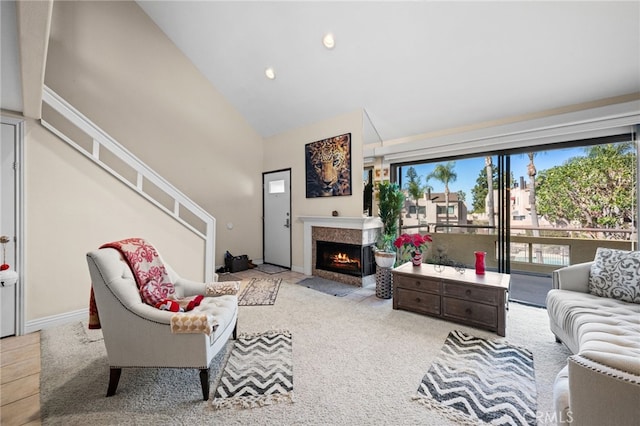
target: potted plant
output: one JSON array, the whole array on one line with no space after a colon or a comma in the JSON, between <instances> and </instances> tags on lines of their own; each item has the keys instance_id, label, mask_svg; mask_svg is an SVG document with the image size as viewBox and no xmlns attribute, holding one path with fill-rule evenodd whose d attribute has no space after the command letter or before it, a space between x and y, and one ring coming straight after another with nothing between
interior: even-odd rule
<instances>
[{"instance_id":1,"label":"potted plant","mask_svg":"<svg viewBox=\"0 0 640 426\"><path fill-rule=\"evenodd\" d=\"M386 181L377 184L378 197L379 201L378 214L383 224L382 232L378 240L377 246L374 254L376 263L380 267L392 267L395 263L396 254L394 248L393 243L396 237L398 229L398 220L404 204L405 196L397 184Z\"/></svg>"},{"instance_id":2,"label":"potted plant","mask_svg":"<svg viewBox=\"0 0 640 426\"><path fill-rule=\"evenodd\" d=\"M418 233L412 234L408 234L404 233L394 241L394 245L400 253L398 257L401 263L402 262L412 261L414 266L420 266L422 263L423 256L426 252L428 247L427 243L432 242L431 235L422 235Z\"/></svg>"}]
</instances>

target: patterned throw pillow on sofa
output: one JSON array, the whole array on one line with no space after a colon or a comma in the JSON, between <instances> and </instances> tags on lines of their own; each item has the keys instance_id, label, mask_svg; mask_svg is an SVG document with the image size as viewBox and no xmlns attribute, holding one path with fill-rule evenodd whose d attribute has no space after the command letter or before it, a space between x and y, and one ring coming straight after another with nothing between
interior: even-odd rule
<instances>
[{"instance_id":1,"label":"patterned throw pillow on sofa","mask_svg":"<svg viewBox=\"0 0 640 426\"><path fill-rule=\"evenodd\" d=\"M627 251L603 248L598 248L590 271L589 286L589 292L598 296L612 298L634 303L640 303L640 251Z\"/></svg>"}]
</instances>

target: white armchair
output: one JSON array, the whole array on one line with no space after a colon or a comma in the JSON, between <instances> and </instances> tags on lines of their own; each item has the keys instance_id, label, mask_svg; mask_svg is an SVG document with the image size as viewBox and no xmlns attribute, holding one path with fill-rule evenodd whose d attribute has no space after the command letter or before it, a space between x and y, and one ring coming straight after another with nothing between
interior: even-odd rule
<instances>
[{"instance_id":1,"label":"white armchair","mask_svg":"<svg viewBox=\"0 0 640 426\"><path fill-rule=\"evenodd\" d=\"M119 252L111 248L104 248L86 254L97 308L110 367L110 375L107 396L115 395L122 369L128 367L144 367L195 368L200 369L200 377L204 401L209 399L209 366L214 356L223 348L230 337L236 338L238 303L236 295L225 295L205 298L196 310L214 315L218 326L211 334L199 333L183 333L175 334L171 332L171 319L174 313L158 309L143 302L138 291L133 274L127 263L122 260ZM179 277L166 263L167 270L175 285L176 295L181 298L205 293L205 284L186 280Z\"/></svg>"}]
</instances>

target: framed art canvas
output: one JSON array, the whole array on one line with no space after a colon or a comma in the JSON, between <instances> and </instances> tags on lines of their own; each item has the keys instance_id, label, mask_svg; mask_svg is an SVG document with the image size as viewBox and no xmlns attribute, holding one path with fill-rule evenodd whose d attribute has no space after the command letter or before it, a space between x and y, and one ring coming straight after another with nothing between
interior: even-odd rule
<instances>
[{"instance_id":1,"label":"framed art canvas","mask_svg":"<svg viewBox=\"0 0 640 426\"><path fill-rule=\"evenodd\" d=\"M305 145L306 179L306 198L336 196L346 196L352 194L351 183L351 133L341 135L310 143Z\"/></svg>"}]
</instances>

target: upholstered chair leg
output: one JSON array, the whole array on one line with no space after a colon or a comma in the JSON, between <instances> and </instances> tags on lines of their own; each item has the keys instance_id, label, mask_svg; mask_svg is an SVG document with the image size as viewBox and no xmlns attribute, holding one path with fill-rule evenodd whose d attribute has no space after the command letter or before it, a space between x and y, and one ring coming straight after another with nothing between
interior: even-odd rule
<instances>
[{"instance_id":1,"label":"upholstered chair leg","mask_svg":"<svg viewBox=\"0 0 640 426\"><path fill-rule=\"evenodd\" d=\"M554 335L556 343L562 343L561 339L560 339L556 336Z\"/></svg>"},{"instance_id":2,"label":"upholstered chair leg","mask_svg":"<svg viewBox=\"0 0 640 426\"><path fill-rule=\"evenodd\" d=\"M236 323L235 323L232 335L232 339L235 340L237 339L237 321L236 319Z\"/></svg>"},{"instance_id":3,"label":"upholstered chair leg","mask_svg":"<svg viewBox=\"0 0 640 426\"><path fill-rule=\"evenodd\" d=\"M203 400L206 401L209 399L209 369L201 369L200 372L200 376L201 384L203 395Z\"/></svg>"},{"instance_id":4,"label":"upholstered chair leg","mask_svg":"<svg viewBox=\"0 0 640 426\"><path fill-rule=\"evenodd\" d=\"M108 397L113 396L116 392L116 390L118 385L122 370L121 368L111 368L110 371L110 375L107 394L106 396Z\"/></svg>"}]
</instances>

